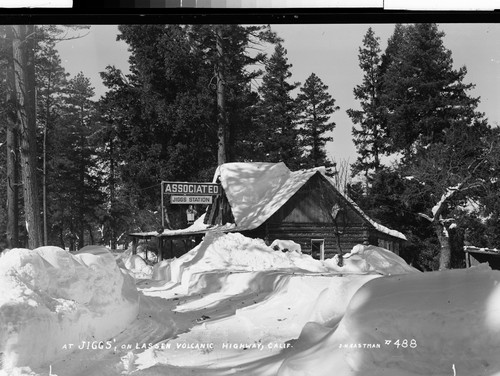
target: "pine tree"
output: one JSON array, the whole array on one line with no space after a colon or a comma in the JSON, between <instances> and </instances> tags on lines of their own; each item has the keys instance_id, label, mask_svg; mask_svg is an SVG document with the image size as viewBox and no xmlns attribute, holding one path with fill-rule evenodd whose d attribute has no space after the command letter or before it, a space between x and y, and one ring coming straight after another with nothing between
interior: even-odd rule
<instances>
[{"instance_id":1,"label":"pine tree","mask_svg":"<svg viewBox=\"0 0 500 376\"><path fill-rule=\"evenodd\" d=\"M258 107L258 130L260 134L259 141L261 146L259 151L264 161L273 162L283 162L293 170L300 168L302 164L297 125L297 109L295 100L291 96L291 92L298 87L299 83L291 83L287 81L292 75L290 71L291 66L286 56L286 50L281 43L277 43L273 54L265 64L265 72L262 79L262 83L259 88L260 100Z\"/></svg>"},{"instance_id":2,"label":"pine tree","mask_svg":"<svg viewBox=\"0 0 500 376\"><path fill-rule=\"evenodd\" d=\"M95 104L92 100L94 92L89 79L80 73L68 81L67 94L62 116L63 120L57 127L59 155L55 162L58 176L56 177L57 185L53 188L59 205L58 212L55 216L61 222L57 225L62 227L70 243L70 249L80 248L84 246L86 239L85 235L87 232L89 241L93 244L94 236L94 228L91 224L97 221L96 209L100 206L102 198L100 188L101 177L96 164L97 160L94 134L96 130L95 109Z\"/></svg>"},{"instance_id":3,"label":"pine tree","mask_svg":"<svg viewBox=\"0 0 500 376\"><path fill-rule=\"evenodd\" d=\"M255 158L255 151L254 136L255 128L253 119L258 96L256 92L252 90L252 83L263 73L257 67L264 62L265 54L259 51L262 45L268 43L275 43L278 39L268 26L213 25L194 25L188 28L191 45L195 47L196 53L201 53L203 62L208 62L211 71L216 70L209 76L211 85L207 85L216 89L215 94L219 91L219 87L224 87L225 116L226 120L225 129L226 156L228 161L247 160ZM219 46L224 53L218 53L214 46ZM223 73L223 80L218 80L218 72ZM217 32L221 35L217 39Z\"/></svg>"},{"instance_id":4,"label":"pine tree","mask_svg":"<svg viewBox=\"0 0 500 376\"><path fill-rule=\"evenodd\" d=\"M391 64L396 60L399 55L401 49L407 38L407 32L411 29L412 25L405 25L399 23L395 24L393 33L387 42L387 46L384 52L381 57L380 66L380 74L384 75ZM380 85L384 84L383 79Z\"/></svg>"},{"instance_id":5,"label":"pine tree","mask_svg":"<svg viewBox=\"0 0 500 376\"><path fill-rule=\"evenodd\" d=\"M453 265L451 229L455 232L459 217L457 210L464 201L475 194L475 189L484 183L484 179L478 172L487 159L488 147L483 136L489 132L489 127L481 113L477 112L478 99L467 94L474 85L464 83L466 68L454 69L451 52L445 48L442 40L444 35L435 24L418 24L398 27L390 42L382 65L384 74L382 102L387 114L387 131L390 143L389 151L402 153L403 157L397 167L397 172L405 178L407 188L400 198L403 203L419 198L426 206L415 213L432 228L440 248L439 257L439 269L446 269Z\"/></svg>"},{"instance_id":6,"label":"pine tree","mask_svg":"<svg viewBox=\"0 0 500 376\"><path fill-rule=\"evenodd\" d=\"M387 147L386 124L383 108L381 104L382 77L381 70L381 66L382 60L380 55L381 51L378 38L370 27L363 39L363 47L359 47L359 65L364 73L362 84L358 85L354 88L354 97L360 101L361 110L348 109L347 113L352 120L354 124L359 125L360 129L352 127L353 139L358 155L356 162L352 165L352 170L353 176L362 171L367 178L370 171L378 171L381 167L381 156L386 153Z\"/></svg>"},{"instance_id":7,"label":"pine tree","mask_svg":"<svg viewBox=\"0 0 500 376\"><path fill-rule=\"evenodd\" d=\"M399 49L391 54L391 60L384 73L384 98L383 103L386 107L388 112L388 122L387 126L391 141L391 152L402 152L408 158L416 149L437 142L443 141L447 129L458 124L470 124L476 116L475 109L478 103L478 98L472 98L467 93L475 85L462 83L468 70L464 67L457 70L453 69L453 62L450 51L445 48L442 40L444 33L439 31L436 24L415 24L402 29L403 42L399 44Z\"/></svg>"},{"instance_id":8,"label":"pine tree","mask_svg":"<svg viewBox=\"0 0 500 376\"><path fill-rule=\"evenodd\" d=\"M6 148L2 165L5 167L5 173L0 175L5 176L5 179L1 185L6 187L5 193L6 199L1 202L5 204L5 222L6 246L9 248L15 248L19 246L19 225L20 209L19 199L20 195L19 162L19 136L16 109L17 105L16 100L14 67L13 52L13 28L10 26L5 26L0 30L4 38L1 41L1 65L2 63L1 90L2 96L1 101L3 110L1 117L3 125L2 129L5 135L5 141Z\"/></svg>"},{"instance_id":9,"label":"pine tree","mask_svg":"<svg viewBox=\"0 0 500 376\"><path fill-rule=\"evenodd\" d=\"M339 107L335 105L335 101L328 92L328 86L323 83L319 77L312 73L307 79L301 88L297 98L297 103L299 114L299 123L301 126L299 133L301 137L301 144L306 150L306 163L304 167L308 168L312 167L321 166L331 167L333 164L327 157L325 147L327 142L333 141L333 137L324 135L327 132L331 132L335 127L335 123L330 121L330 117Z\"/></svg>"},{"instance_id":10,"label":"pine tree","mask_svg":"<svg viewBox=\"0 0 500 376\"><path fill-rule=\"evenodd\" d=\"M51 164L51 159L56 157L57 152L50 141L56 137L55 131L56 123L61 115L61 107L63 102L68 75L61 65L61 60L55 47L55 41L48 39L43 44L39 43L39 49L36 56L36 77L37 99L37 118L41 134L42 166L42 196L43 218L43 238L44 244L48 244L49 215L48 189L51 179L49 168Z\"/></svg>"},{"instance_id":11,"label":"pine tree","mask_svg":"<svg viewBox=\"0 0 500 376\"><path fill-rule=\"evenodd\" d=\"M15 90L17 97L17 121L19 122L21 159L21 171L23 186L24 209L28 238L28 244L30 248L36 248L42 245L42 235L38 193L37 162L36 127L35 90L35 51L34 25L14 25L13 30L13 47L15 82Z\"/></svg>"},{"instance_id":12,"label":"pine tree","mask_svg":"<svg viewBox=\"0 0 500 376\"><path fill-rule=\"evenodd\" d=\"M129 160L129 152L134 140L127 138L128 130L132 128L132 124L138 126L142 125L142 121L136 111L138 107L134 105L137 101L138 93L136 88L131 85L119 70L113 67L108 67L101 74L104 83L109 89L99 102L98 110L100 119L99 124L98 137L101 141L99 147L99 161L102 171L106 172L103 181L107 201L100 220L101 236L103 241L110 245L114 249L120 236L134 226L133 222L137 215L132 206L130 196L132 183L126 179L122 170L127 167L121 161Z\"/></svg>"},{"instance_id":13,"label":"pine tree","mask_svg":"<svg viewBox=\"0 0 500 376\"><path fill-rule=\"evenodd\" d=\"M114 153L127 162L119 165L114 164L115 177L113 185L108 178L108 187L115 187L114 207L130 211L136 210L136 215L127 215L137 219L136 228L157 229L161 220L151 213L159 211L159 182L163 180L210 180L217 165L218 117L217 99L218 63L223 72L226 153L228 160L246 159L253 150L246 130L253 129L251 115L258 96L250 90L250 83L259 73L251 66L264 59L262 54L253 54L248 48L261 41L271 40L273 35L267 28L236 25L226 25L220 28L223 53L217 54L216 26L211 25L121 25L118 38L125 41L131 50L130 66L131 74L124 76L118 71L110 67L102 74L109 91L101 102L101 115L104 119L103 128L107 129L106 143L103 150L113 147ZM173 227L181 224L181 211L168 207ZM106 160L102 162L110 168L113 160L106 151Z\"/></svg>"}]
</instances>

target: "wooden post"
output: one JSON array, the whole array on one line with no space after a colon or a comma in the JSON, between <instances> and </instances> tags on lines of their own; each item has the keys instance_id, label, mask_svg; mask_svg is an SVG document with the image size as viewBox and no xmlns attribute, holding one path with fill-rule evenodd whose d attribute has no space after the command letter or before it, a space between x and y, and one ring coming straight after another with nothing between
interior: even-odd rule
<instances>
[{"instance_id":1,"label":"wooden post","mask_svg":"<svg viewBox=\"0 0 500 376\"><path fill-rule=\"evenodd\" d=\"M164 244L163 237L159 236L161 237L158 237L158 262L161 262L163 259L164 251L163 253Z\"/></svg>"},{"instance_id":2,"label":"wooden post","mask_svg":"<svg viewBox=\"0 0 500 376\"><path fill-rule=\"evenodd\" d=\"M161 185L161 214L162 218L161 221L162 227L164 230L165 226L165 212L164 193L164 183L162 180Z\"/></svg>"},{"instance_id":3,"label":"wooden post","mask_svg":"<svg viewBox=\"0 0 500 376\"><path fill-rule=\"evenodd\" d=\"M134 256L137 252L137 239L136 237L132 237L132 253Z\"/></svg>"}]
</instances>

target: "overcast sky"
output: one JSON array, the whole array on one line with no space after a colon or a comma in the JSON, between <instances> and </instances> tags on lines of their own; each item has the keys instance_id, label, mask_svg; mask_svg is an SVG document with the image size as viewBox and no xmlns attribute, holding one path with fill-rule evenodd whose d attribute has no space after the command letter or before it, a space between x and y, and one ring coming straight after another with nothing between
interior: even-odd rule
<instances>
[{"instance_id":1,"label":"overcast sky","mask_svg":"<svg viewBox=\"0 0 500 376\"><path fill-rule=\"evenodd\" d=\"M352 163L356 158L356 151L352 141L351 130L353 125L346 113L348 108L357 108L358 104L353 95L353 88L361 82L363 73L358 65L358 51L367 29L371 26L379 38L383 50L394 28L394 24L308 24L306 25L272 25L273 29L283 38L289 61L292 65L292 81L303 83L308 76L313 72L323 80L340 109L331 118L337 125L333 133L334 141L328 145L328 151L331 158L337 162L348 160ZM481 97L479 110L484 112L492 125L500 125L500 24L465 24L439 24L440 29L446 33L444 40L445 47L451 50L455 68L465 65L468 70L465 82L477 84L471 95ZM116 42L117 28L111 25L97 25L91 27L89 34L80 39L60 42L58 48L65 68L72 76L81 71L90 78L99 97L104 93L99 74L108 65L114 65L124 71L128 69L128 58L127 45L123 42Z\"/></svg>"}]
</instances>

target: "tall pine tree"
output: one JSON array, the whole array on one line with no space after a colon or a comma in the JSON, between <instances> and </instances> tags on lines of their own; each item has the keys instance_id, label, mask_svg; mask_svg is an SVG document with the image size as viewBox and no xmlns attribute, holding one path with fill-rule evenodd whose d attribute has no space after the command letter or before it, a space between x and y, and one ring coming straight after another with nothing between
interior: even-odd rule
<instances>
[{"instance_id":1,"label":"tall pine tree","mask_svg":"<svg viewBox=\"0 0 500 376\"><path fill-rule=\"evenodd\" d=\"M42 158L42 201L43 223L43 238L44 244L48 244L49 238L49 209L50 207L48 193L49 186L53 177L53 171L50 170L51 161L57 157L58 150L54 149L53 140L57 138L56 125L61 119L62 106L64 102L68 74L65 71L61 64L61 60L55 46L55 41L48 39L43 43L39 43L39 47L36 55L36 78L37 100L37 113L38 129L40 141L39 142Z\"/></svg>"},{"instance_id":2,"label":"tall pine tree","mask_svg":"<svg viewBox=\"0 0 500 376\"><path fill-rule=\"evenodd\" d=\"M218 69L223 69L224 102L226 123L225 137L228 141L226 153L228 160L242 160L250 156L253 149L246 130L252 129L252 112L258 96L250 90L250 83L258 73L252 66L263 59L263 54L251 54L250 47L274 38L268 28L227 25L218 29L222 34L222 54L217 52L217 27L209 25L121 25L118 38L126 42L131 52L130 65L131 74L125 77L118 71L110 67L103 75L106 85L110 89L101 103L101 113L105 120L104 125L112 139L106 138L106 148L113 147L114 153L121 156L126 163L114 165L115 179L109 180L109 186L115 187L116 206L137 213L133 218L137 219L136 228L146 229L157 228L162 219L154 212L159 212L159 181L164 180L210 180L217 165L218 119L217 95ZM184 216L178 207L168 207L170 220L174 227L183 225ZM108 158L106 164L111 167L112 159Z\"/></svg>"},{"instance_id":3,"label":"tall pine tree","mask_svg":"<svg viewBox=\"0 0 500 376\"><path fill-rule=\"evenodd\" d=\"M36 118L35 87L35 30L33 25L12 25L13 35L12 46L13 46L15 91L17 99L17 117L20 140L21 173L23 185L24 211L26 228L28 235L28 244L30 248L36 248L42 245L42 232L40 215L39 186L37 174Z\"/></svg>"},{"instance_id":4,"label":"tall pine tree","mask_svg":"<svg viewBox=\"0 0 500 376\"><path fill-rule=\"evenodd\" d=\"M323 83L319 77L312 73L307 79L301 88L297 98L297 103L299 114L299 123L301 126L299 130L299 134L301 138L301 145L306 150L304 167L308 168L312 167L321 166L329 167L333 166L332 162L327 158L325 147L327 142L333 141L333 137L325 135L330 132L335 128L335 123L330 120L331 115L340 108L335 105L335 101L328 92L328 86Z\"/></svg>"},{"instance_id":5,"label":"tall pine tree","mask_svg":"<svg viewBox=\"0 0 500 376\"><path fill-rule=\"evenodd\" d=\"M488 147L483 136L489 132L489 128L481 113L476 110L480 99L469 96L474 85L464 83L467 68L454 69L450 50L445 48L443 41L444 33L434 24L417 24L397 27L391 39L382 65L384 73L382 103L386 110L390 152L401 153L402 157L397 166L397 172L405 177L407 189L401 195L400 200L405 203L419 197L426 205L414 215L424 219L433 231L440 247L439 258L439 269L446 269L453 265L451 233L457 231L458 209L466 200L474 195L476 188L484 183L484 179L479 173L480 167L487 162Z\"/></svg>"},{"instance_id":6,"label":"tall pine tree","mask_svg":"<svg viewBox=\"0 0 500 376\"><path fill-rule=\"evenodd\" d=\"M79 73L69 81L62 115L63 119L58 125L57 131L58 135L57 140L60 153L53 163L57 176L54 182L53 193L57 199L57 207L54 214L54 223L62 232L63 241L70 243L70 249L81 248L88 242L94 243L94 223L98 221L97 210L102 202L101 191L101 178L97 163L95 140L96 124L96 113L95 104L92 99L94 95L94 90L88 78Z\"/></svg>"},{"instance_id":7,"label":"tall pine tree","mask_svg":"<svg viewBox=\"0 0 500 376\"><path fill-rule=\"evenodd\" d=\"M265 72L262 79L262 83L259 88L260 100L258 106L258 125L260 146L258 150L261 160L271 162L283 162L293 170L301 168L303 163L299 143L298 130L296 126L297 118L297 108L295 100L291 97L291 92L298 87L299 83L292 83L288 81L292 75L290 71L291 66L286 56L286 50L281 43L277 43L273 54L265 64Z\"/></svg>"},{"instance_id":8,"label":"tall pine tree","mask_svg":"<svg viewBox=\"0 0 500 376\"><path fill-rule=\"evenodd\" d=\"M352 170L353 176L363 171L367 179L370 171L378 171L381 167L381 156L386 153L387 147L387 142L385 112L381 102L382 79L380 50L379 39L371 28L369 28L363 39L363 46L359 48L359 66L364 73L362 83L354 88L354 97L360 102L361 110L348 109L347 113L352 120L360 128L354 127L352 129L353 139L358 155L356 162L352 166Z\"/></svg>"},{"instance_id":9,"label":"tall pine tree","mask_svg":"<svg viewBox=\"0 0 500 376\"><path fill-rule=\"evenodd\" d=\"M388 114L388 131L390 136L392 152L400 152L407 158L420 147L444 140L447 128L461 124L471 124L476 117L476 109L479 99L471 97L467 94L475 85L463 83L467 71L465 67L454 70L451 53L443 44L444 33L438 30L437 24L414 24L399 30L403 37L403 42L398 43L399 47L397 51L391 52L391 60L384 73L384 88L383 103L386 107Z\"/></svg>"}]
</instances>

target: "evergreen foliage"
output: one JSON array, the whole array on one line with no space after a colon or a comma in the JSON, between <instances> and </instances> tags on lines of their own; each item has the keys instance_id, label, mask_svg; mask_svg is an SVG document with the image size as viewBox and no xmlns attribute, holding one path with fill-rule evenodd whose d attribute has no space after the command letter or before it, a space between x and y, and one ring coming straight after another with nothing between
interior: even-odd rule
<instances>
[{"instance_id":1,"label":"evergreen foliage","mask_svg":"<svg viewBox=\"0 0 500 376\"><path fill-rule=\"evenodd\" d=\"M474 85L464 83L467 68L454 69L451 52L444 47L443 34L435 24L416 24L412 25L397 25L384 54L379 59L376 40L369 30L364 40L365 48L360 50L360 62L368 56L372 57L373 71L379 78L373 81L371 103L376 103L375 111L351 112L353 120L361 120L360 115L367 116L368 120L381 126L383 151L386 155L397 153L401 156L395 165L394 173L400 176L400 188L395 195L387 195L385 186L375 183L387 173L379 167L373 176L374 185L368 191L368 196L381 197L382 202L373 203L368 207L382 209L379 218L390 212L383 203L387 203L401 213L406 212L412 213L412 218L405 227L412 235L410 248L417 249L424 269L447 268L460 265L461 261L452 255L460 250L460 242L455 239L461 232L457 226L463 219L461 208L470 200L482 194L479 188L488 180L481 171L488 163L488 146L485 135L489 134L490 129L482 114L477 111L478 99L468 94ZM376 148L376 140L364 138L369 141L364 147ZM367 98L359 85L354 91L362 98ZM435 248L430 244L438 244L439 252L429 252ZM390 197L395 198L400 204L391 203ZM355 136L363 136L355 131Z\"/></svg>"},{"instance_id":2,"label":"evergreen foliage","mask_svg":"<svg viewBox=\"0 0 500 376\"><path fill-rule=\"evenodd\" d=\"M125 75L114 67L106 67L101 76L108 90L97 103L89 80L82 73L70 78L61 65L56 43L64 29L54 26L37 27L34 34L37 120L36 126L37 173L43 188L37 192L42 202L45 226L44 243L74 248L101 241L115 248L128 232L157 230L161 225L160 184L161 180L210 181L217 165L220 136L220 108L218 86L223 80L226 152L229 161L284 162L293 170L331 164L324 149L335 127L331 116L339 109L323 81L313 72L301 86L291 80L291 64L281 40L267 26L201 25L120 25L118 39L125 41L130 49L130 74ZM473 84L466 83L466 67L454 68L451 52L444 46L442 33L435 24L397 25L383 53L373 29L368 29L359 48L359 65L364 77L353 93L360 107L346 111L354 124L353 137L359 155L351 173L366 175L369 185L355 184L348 187L349 193L372 218L407 235L409 240L401 254L411 263L423 270L463 266L461 246L467 244L498 248L500 211L497 179L500 169L500 135L477 110L479 99L470 94ZM8 27L2 27L0 33L0 100L3 110L0 116L0 183L7 188L13 167L7 167L7 155L19 153L19 147L6 142L9 124L18 124L12 88L8 84L9 58L12 54L12 40L7 37ZM167 204L166 227L185 227L185 207ZM0 229L12 234L12 224L0 213ZM7 189L1 189L1 213L6 213ZM261 50L264 44L273 44L274 52L268 58ZM25 212L19 209L19 222L13 227L23 229ZM20 247L27 243L27 232L20 236ZM384 165L382 156L394 161L391 167ZM22 195L16 199L22 208Z\"/></svg>"},{"instance_id":3,"label":"evergreen foliage","mask_svg":"<svg viewBox=\"0 0 500 376\"><path fill-rule=\"evenodd\" d=\"M274 162L283 162L292 170L299 169L303 164L299 142L299 132L296 124L298 111L296 102L291 96L292 91L298 87L300 83L292 83L288 81L292 75L290 71L291 66L286 56L286 48L279 42L275 47L274 52L265 65L265 72L262 78L262 83L259 89L260 100L258 106L258 115L259 147L257 155L261 161Z\"/></svg>"},{"instance_id":4,"label":"evergreen foliage","mask_svg":"<svg viewBox=\"0 0 500 376\"><path fill-rule=\"evenodd\" d=\"M356 162L352 166L352 174L355 175L363 171L367 179L370 171L377 171L382 167L381 158L387 151L387 145L386 118L384 108L381 103L382 89L382 59L380 55L381 51L378 38L370 27L363 39L363 47L359 47L359 65L364 74L362 84L358 85L354 88L354 97L360 101L361 110L348 109L347 113L354 123L360 128L352 127L353 140L358 154Z\"/></svg>"},{"instance_id":5,"label":"evergreen foliage","mask_svg":"<svg viewBox=\"0 0 500 376\"><path fill-rule=\"evenodd\" d=\"M217 165L218 121L217 94L217 69L224 70L225 107L228 123L227 131L230 147L227 153L231 161L247 160L255 157L255 140L250 136L254 130L254 110L258 97L251 89L251 82L262 72L252 67L265 59L262 53L250 54L249 47L256 48L262 43L273 42L276 37L267 27L224 25L218 29L222 32L223 56L218 55L216 27L209 25L121 25L119 38L129 44L131 74L126 77L113 67L108 67L102 75L105 84L109 89L100 104L102 123L104 165L110 170L106 185L110 196L105 215L107 220L104 231L109 234L120 233L124 228L143 230L161 227L159 193L161 180L194 181L210 181ZM165 225L177 228L186 224L182 207L167 205L168 215ZM122 219L118 226L116 212Z\"/></svg>"},{"instance_id":6,"label":"evergreen foliage","mask_svg":"<svg viewBox=\"0 0 500 376\"><path fill-rule=\"evenodd\" d=\"M305 160L303 167L308 168L320 166L331 167L333 166L332 162L327 158L325 147L327 142L333 141L333 137L325 135L326 133L334 130L335 126L334 122L330 120L330 116L340 108L335 105L335 101L328 92L328 86L323 83L319 77L312 73L307 79L301 88L296 100L297 100L299 125L300 144L306 151L304 156Z\"/></svg>"},{"instance_id":7,"label":"evergreen foliage","mask_svg":"<svg viewBox=\"0 0 500 376\"><path fill-rule=\"evenodd\" d=\"M438 30L437 24L416 24L405 27L401 32L403 40L399 43L397 50L391 52L391 61L384 73L384 87L383 104L387 107L388 131L390 138L390 148L392 152L401 152L407 159L420 148L425 147L433 143L445 142L447 128L471 125L478 116L476 110L479 99L471 97L468 93L475 85L463 83L467 72L465 67L454 69L451 53L443 44L444 33ZM395 35L392 40L397 40L401 36Z\"/></svg>"}]
</instances>

